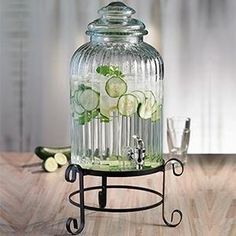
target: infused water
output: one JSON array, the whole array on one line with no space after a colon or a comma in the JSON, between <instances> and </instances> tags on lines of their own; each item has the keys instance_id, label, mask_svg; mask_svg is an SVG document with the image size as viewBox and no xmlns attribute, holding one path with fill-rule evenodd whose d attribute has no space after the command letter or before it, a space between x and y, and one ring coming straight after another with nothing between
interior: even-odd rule
<instances>
[{"instance_id":1,"label":"infused water","mask_svg":"<svg viewBox=\"0 0 236 236\"><path fill-rule=\"evenodd\" d=\"M163 87L162 80L156 80L152 78L148 80L137 76L119 74L111 75L105 75L97 73L91 74L85 77L73 77L71 81L71 107L72 127L71 131L72 141L72 154L71 152L72 163L80 164L83 168L107 171L115 171L136 170L136 163L128 157L127 150L134 147L135 143L135 137L141 138L144 144L145 154L143 169L154 168L162 164L162 113Z\"/></svg>"}]
</instances>

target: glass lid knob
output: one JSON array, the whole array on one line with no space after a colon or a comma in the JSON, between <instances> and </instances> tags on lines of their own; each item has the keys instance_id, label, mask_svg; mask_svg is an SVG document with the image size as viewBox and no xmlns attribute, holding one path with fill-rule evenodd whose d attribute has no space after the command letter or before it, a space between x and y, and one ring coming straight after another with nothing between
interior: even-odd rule
<instances>
[{"instance_id":1,"label":"glass lid knob","mask_svg":"<svg viewBox=\"0 0 236 236\"><path fill-rule=\"evenodd\" d=\"M86 32L87 35L132 35L136 36L141 35L145 35L148 33L145 29L145 25L140 21L134 18L132 18L132 16L135 12L135 10L129 7L122 2L113 2L108 5L100 9L98 12L101 16L100 18L92 22L88 25L88 29Z\"/></svg>"},{"instance_id":2,"label":"glass lid knob","mask_svg":"<svg viewBox=\"0 0 236 236\"><path fill-rule=\"evenodd\" d=\"M131 15L135 13L135 10L129 7L122 2L113 2L108 5L100 9L98 12L100 14L105 18L110 18L108 17L115 18L124 18L131 17Z\"/></svg>"}]
</instances>

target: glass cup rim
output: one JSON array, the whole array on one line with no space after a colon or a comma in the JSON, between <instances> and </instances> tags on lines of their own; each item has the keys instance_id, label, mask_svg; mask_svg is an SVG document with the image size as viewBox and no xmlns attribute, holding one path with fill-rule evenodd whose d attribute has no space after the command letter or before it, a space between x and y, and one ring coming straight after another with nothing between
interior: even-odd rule
<instances>
[{"instance_id":1,"label":"glass cup rim","mask_svg":"<svg viewBox=\"0 0 236 236\"><path fill-rule=\"evenodd\" d=\"M180 132L190 132L191 131L190 128L176 129L178 128L171 129L173 128L168 128L167 131L171 132L175 132L179 133Z\"/></svg>"},{"instance_id":2,"label":"glass cup rim","mask_svg":"<svg viewBox=\"0 0 236 236\"><path fill-rule=\"evenodd\" d=\"M184 131L186 129L190 129L190 127L191 119L189 117L179 116L174 116L170 117L167 117L166 122L167 120L167 129L171 129L175 130L176 129L180 129ZM181 126L183 127L180 127Z\"/></svg>"},{"instance_id":3,"label":"glass cup rim","mask_svg":"<svg viewBox=\"0 0 236 236\"><path fill-rule=\"evenodd\" d=\"M180 121L191 121L191 118L186 116L170 116L172 117L167 117L167 120Z\"/></svg>"}]
</instances>

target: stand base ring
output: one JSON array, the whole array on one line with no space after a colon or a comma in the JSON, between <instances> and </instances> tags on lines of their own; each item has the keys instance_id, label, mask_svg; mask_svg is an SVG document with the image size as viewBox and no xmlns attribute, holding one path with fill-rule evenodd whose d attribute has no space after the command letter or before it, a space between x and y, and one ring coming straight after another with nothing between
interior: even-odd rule
<instances>
[{"instance_id":1,"label":"stand base ring","mask_svg":"<svg viewBox=\"0 0 236 236\"><path fill-rule=\"evenodd\" d=\"M138 186L122 185L107 185L106 188L109 189L115 188L118 189L131 189L143 191L155 194L162 198L161 199L161 200L153 204L146 206L142 207L130 208L104 208L94 207L86 205L84 205L84 209L103 212L114 212L112 213L119 212L133 212L146 210L154 208L162 204L163 202L163 194L162 194L159 192L152 189L150 189ZM82 205L72 199L72 197L80 193L80 190L78 190L73 192L69 195L69 199L70 203L78 207L82 207L80 206ZM102 186L94 186L92 187L84 188L84 191L89 191L98 189L102 189Z\"/></svg>"}]
</instances>

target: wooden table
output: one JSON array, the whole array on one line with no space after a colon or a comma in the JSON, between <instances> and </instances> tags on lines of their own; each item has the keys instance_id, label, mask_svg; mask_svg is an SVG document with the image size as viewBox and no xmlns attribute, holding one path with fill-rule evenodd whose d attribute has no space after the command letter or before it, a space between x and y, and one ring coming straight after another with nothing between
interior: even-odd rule
<instances>
[{"instance_id":1,"label":"wooden table","mask_svg":"<svg viewBox=\"0 0 236 236\"><path fill-rule=\"evenodd\" d=\"M169 220L172 209L180 209L183 213L183 220L180 225L175 228L163 226L160 207L141 212L129 213L100 213L86 210L86 224L82 235L93 236L155 236L159 235L174 236L178 235L183 236L199 235L204 236L236 236L236 155L190 155L183 176L177 177L173 176L171 171L167 171L166 178L166 189L167 203L165 214ZM62 168L55 173L46 173L41 170L40 160L35 156L29 153L0 153L0 235L30 235L34 236L59 235L66 235L65 222L68 217L79 217L78 209L68 203L68 194L77 189L77 183L72 184L65 182L64 177L65 168ZM135 190L108 190L108 206L118 207L147 205L155 201L155 196L148 193L133 192ZM161 172L152 175L132 178L109 178L108 183L139 185L161 190ZM97 191L86 193L85 198L87 204L97 206ZM102 183L99 177L85 177L86 185L91 186Z\"/></svg>"}]
</instances>

